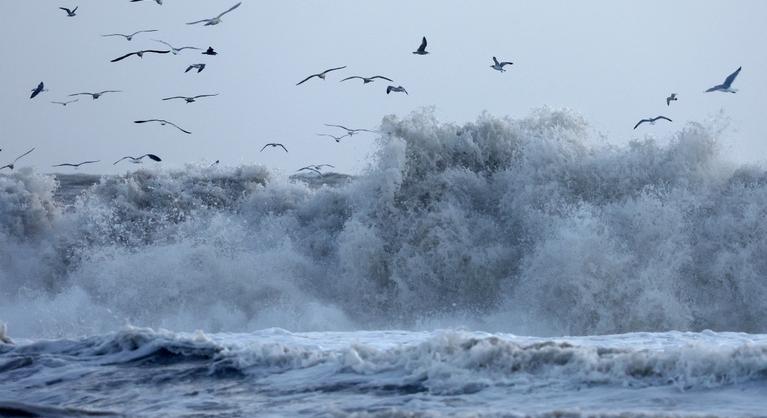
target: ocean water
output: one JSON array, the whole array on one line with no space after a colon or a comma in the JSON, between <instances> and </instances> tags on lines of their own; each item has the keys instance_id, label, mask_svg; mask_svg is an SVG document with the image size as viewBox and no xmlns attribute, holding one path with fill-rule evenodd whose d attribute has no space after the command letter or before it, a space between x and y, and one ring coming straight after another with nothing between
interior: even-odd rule
<instances>
[{"instance_id":1,"label":"ocean water","mask_svg":"<svg viewBox=\"0 0 767 418\"><path fill-rule=\"evenodd\" d=\"M625 146L610 146L572 111L542 109L521 120L482 115L474 122L461 125L441 122L428 110L382 120L378 151L367 170L354 176L334 173L283 178L260 166L136 170L120 176L48 175L25 167L0 177L0 315L14 344L0 344L0 416L79 416L109 414L132 416L583 416L767 416L767 176L760 167L731 164L720 152L717 121L687 125L671 138L634 140Z\"/></svg>"}]
</instances>

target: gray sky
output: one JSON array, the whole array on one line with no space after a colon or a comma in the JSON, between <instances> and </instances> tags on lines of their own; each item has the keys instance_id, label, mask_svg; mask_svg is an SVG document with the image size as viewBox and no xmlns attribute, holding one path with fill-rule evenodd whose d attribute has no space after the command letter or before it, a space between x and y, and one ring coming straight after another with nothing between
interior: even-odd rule
<instances>
[{"instance_id":1,"label":"gray sky","mask_svg":"<svg viewBox=\"0 0 767 418\"><path fill-rule=\"evenodd\" d=\"M314 133L336 132L322 123L338 123L353 127L374 128L386 114L405 115L424 106L435 106L437 116L446 123L472 121L484 110L498 116L524 117L540 106L573 108L614 145L651 134L662 142L689 121L703 121L722 111L732 122L723 140L725 154L734 161L761 162L767 150L767 129L763 122L767 89L767 56L764 52L766 1L622 1L602 0L490 1L434 0L340 1L246 0L217 27L187 26L184 22L211 17L233 5L237 0L165 0L162 7L149 0L135 4L125 0L25 0L4 3L0 73L3 93L0 98L0 162L4 163L34 145L38 149L23 162L47 173L57 163L101 158L102 164L80 168L81 172L107 173L136 168L131 165L113 167L110 163L122 156L154 152L164 157L167 168L219 159L226 165L258 163L288 173L309 163L333 163L342 172L355 172L365 166L374 147L374 136L361 134L339 144ZM138 49L164 47L150 38L160 38L175 45L214 46L221 55L209 57L185 50L180 56L152 55L110 64L110 59ZM407 88L411 95L385 94L386 81L362 86L360 80L338 83L346 75L386 75ZM49 103L74 92L121 89L125 91L94 101L87 97L65 108ZM734 85L738 94L702 93L740 66L744 68ZM194 132L188 136L167 127L132 124L133 119L166 118ZM638 119L665 113L676 122L631 130ZM160 101L163 96L221 93L193 104ZM343 64L348 69L296 87L297 82L312 73ZM101 38L101 33L128 33L142 29L158 29L162 32L138 35L131 43L119 38ZM493 54L516 64L503 74L489 68ZM258 151L268 141L283 141L291 152ZM51 91L29 101L29 91L42 79ZM430 56L413 56L422 35L428 36ZM200 74L183 74L188 63L207 62L209 67ZM79 5L78 16L70 19L57 7ZM674 91L680 100L667 109L665 97Z\"/></svg>"}]
</instances>

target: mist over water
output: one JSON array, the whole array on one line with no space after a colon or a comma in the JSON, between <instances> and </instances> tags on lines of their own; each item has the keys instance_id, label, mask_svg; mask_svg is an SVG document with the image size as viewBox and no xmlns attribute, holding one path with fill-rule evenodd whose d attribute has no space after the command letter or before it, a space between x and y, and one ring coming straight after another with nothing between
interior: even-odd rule
<instances>
[{"instance_id":1,"label":"mist over water","mask_svg":"<svg viewBox=\"0 0 767 418\"><path fill-rule=\"evenodd\" d=\"M54 177L23 168L0 178L0 317L17 337L48 337L104 333L128 324L177 330L246 331L276 326L294 330L341 330L459 326L538 335L705 329L756 332L767 331L767 227L767 177L761 168L732 165L719 151L717 125L690 124L663 141L639 140L622 147L607 146L579 116L567 111L542 109L521 120L481 115L476 122L459 125L439 122L428 109L403 118L384 117L379 148L367 171L351 179L340 176L324 185L278 178L262 167L211 168L189 167L182 171L140 170L120 176L105 176L91 186L82 176Z\"/></svg>"}]
</instances>

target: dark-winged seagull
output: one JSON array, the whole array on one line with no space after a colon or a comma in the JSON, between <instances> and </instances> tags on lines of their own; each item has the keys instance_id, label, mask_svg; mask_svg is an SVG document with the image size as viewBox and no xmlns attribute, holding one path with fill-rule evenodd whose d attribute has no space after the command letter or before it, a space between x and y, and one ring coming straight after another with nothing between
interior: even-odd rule
<instances>
[{"instance_id":1,"label":"dark-winged seagull","mask_svg":"<svg viewBox=\"0 0 767 418\"><path fill-rule=\"evenodd\" d=\"M49 91L44 87L44 83L41 81L35 88L31 90L31 94L30 99L34 98L42 92Z\"/></svg>"},{"instance_id":2,"label":"dark-winged seagull","mask_svg":"<svg viewBox=\"0 0 767 418\"><path fill-rule=\"evenodd\" d=\"M671 95L666 98L667 106L670 106L670 102L672 101L676 101L678 100L677 95L676 93L672 93Z\"/></svg>"},{"instance_id":3,"label":"dark-winged seagull","mask_svg":"<svg viewBox=\"0 0 767 418\"><path fill-rule=\"evenodd\" d=\"M389 85L387 88L386 93L389 94L392 92L403 92L407 95L408 93L404 87L400 86L394 87L396 86Z\"/></svg>"},{"instance_id":4,"label":"dark-winged seagull","mask_svg":"<svg viewBox=\"0 0 767 418\"><path fill-rule=\"evenodd\" d=\"M158 5L162 5L163 4L163 0L154 0ZM130 0L130 2L139 2L144 0Z\"/></svg>"},{"instance_id":5,"label":"dark-winged seagull","mask_svg":"<svg viewBox=\"0 0 767 418\"><path fill-rule=\"evenodd\" d=\"M151 30L143 30L137 31L131 34L127 34L115 33L102 35L102 37L113 37L117 36L125 38L128 41L132 41L133 37L141 33L148 33L155 32L159 31L153 29Z\"/></svg>"},{"instance_id":6,"label":"dark-winged seagull","mask_svg":"<svg viewBox=\"0 0 767 418\"><path fill-rule=\"evenodd\" d=\"M77 6L73 9L71 9L64 7L59 7L59 9L64 11L66 12L68 17L74 17L76 16L76 12L79 6Z\"/></svg>"},{"instance_id":7,"label":"dark-winged seagull","mask_svg":"<svg viewBox=\"0 0 767 418\"><path fill-rule=\"evenodd\" d=\"M268 144L264 145L260 151L261 152L262 152L268 147L280 147L287 153L288 151L284 145L280 143L266 143Z\"/></svg>"},{"instance_id":8,"label":"dark-winged seagull","mask_svg":"<svg viewBox=\"0 0 767 418\"><path fill-rule=\"evenodd\" d=\"M147 157L152 160L157 162L161 162L162 160L161 158L156 155L148 153L149 154L145 154L138 157L128 156L123 157L112 164L115 165L120 162L127 159L131 160L131 162L135 164L139 164L142 163L142 159L146 157Z\"/></svg>"},{"instance_id":9,"label":"dark-winged seagull","mask_svg":"<svg viewBox=\"0 0 767 418\"><path fill-rule=\"evenodd\" d=\"M205 22L205 26L209 26L216 25L222 22L221 18L226 14L234 10L240 6L243 2L239 2L227 10L221 13L217 16L213 18L207 19L203 19L196 21L192 22L188 22L187 25L191 25Z\"/></svg>"},{"instance_id":10,"label":"dark-winged seagull","mask_svg":"<svg viewBox=\"0 0 767 418\"><path fill-rule=\"evenodd\" d=\"M209 46L204 52L202 52L203 55L207 55L214 56L218 54L213 48Z\"/></svg>"},{"instance_id":11,"label":"dark-winged seagull","mask_svg":"<svg viewBox=\"0 0 767 418\"><path fill-rule=\"evenodd\" d=\"M151 119L147 120L137 120L133 123L140 124L154 122L160 123L162 126L169 125L170 125L187 134L191 134L191 132L184 129L173 123L166 120L158 119Z\"/></svg>"},{"instance_id":12,"label":"dark-winged seagull","mask_svg":"<svg viewBox=\"0 0 767 418\"><path fill-rule=\"evenodd\" d=\"M513 65L513 62L503 61L505 62L499 62L495 56L492 57L493 63L490 67L500 72L504 72L506 71L503 67L506 65Z\"/></svg>"},{"instance_id":13,"label":"dark-winged seagull","mask_svg":"<svg viewBox=\"0 0 767 418\"><path fill-rule=\"evenodd\" d=\"M174 55L178 55L181 51L188 49L199 50L201 50L201 48L190 46L179 47L175 47L167 42L158 39L154 39L152 40L163 44L167 46L171 49L171 53Z\"/></svg>"},{"instance_id":14,"label":"dark-winged seagull","mask_svg":"<svg viewBox=\"0 0 767 418\"><path fill-rule=\"evenodd\" d=\"M329 137L334 139L335 141L340 143L340 140L351 135L347 134L341 136L337 136L330 134L319 133L315 135Z\"/></svg>"},{"instance_id":15,"label":"dark-winged seagull","mask_svg":"<svg viewBox=\"0 0 767 418\"><path fill-rule=\"evenodd\" d=\"M348 136L352 136L360 132L365 132L376 133L376 131L365 129L354 129L346 127L342 125L332 124L324 124L325 126L330 127L334 127L342 129L346 131Z\"/></svg>"},{"instance_id":16,"label":"dark-winged seagull","mask_svg":"<svg viewBox=\"0 0 767 418\"><path fill-rule=\"evenodd\" d=\"M164 101L176 99L184 99L187 103L191 103L195 102L197 98L212 97L219 95L217 94L202 94L204 95L190 96L192 97L186 96L175 96L161 99Z\"/></svg>"},{"instance_id":17,"label":"dark-winged seagull","mask_svg":"<svg viewBox=\"0 0 767 418\"><path fill-rule=\"evenodd\" d=\"M370 77L354 76L348 77L341 80L339 81L341 82L353 79L360 79L364 82L362 83L365 84L371 83L375 81L375 79L383 79L392 82L394 81L389 78L383 76L378 75Z\"/></svg>"},{"instance_id":18,"label":"dark-winged seagull","mask_svg":"<svg viewBox=\"0 0 767 418\"><path fill-rule=\"evenodd\" d=\"M0 170L7 168L11 169L9 170L14 170L15 166L15 163L22 158L29 154L35 150L34 146L33 148L22 154L15 159L10 163L4 166L0 167Z\"/></svg>"},{"instance_id":19,"label":"dark-winged seagull","mask_svg":"<svg viewBox=\"0 0 767 418\"><path fill-rule=\"evenodd\" d=\"M78 163L64 163L51 166L54 167L69 167L78 168L83 165L87 164L91 164L100 162L100 160L93 160L91 161L85 161Z\"/></svg>"},{"instance_id":20,"label":"dark-winged seagull","mask_svg":"<svg viewBox=\"0 0 767 418\"><path fill-rule=\"evenodd\" d=\"M83 92L71 94L69 95L70 97L74 96L85 95L91 96L93 100L99 99L101 96L107 93L115 93L122 92L119 90L106 90L92 93L88 92Z\"/></svg>"},{"instance_id":21,"label":"dark-winged seagull","mask_svg":"<svg viewBox=\"0 0 767 418\"><path fill-rule=\"evenodd\" d=\"M325 80L326 78L327 73L338 70L345 69L346 65L341 67L337 67L328 69L320 73L310 75L301 81L296 84L296 86L300 85L312 78L315 77Z\"/></svg>"},{"instance_id":22,"label":"dark-winged seagull","mask_svg":"<svg viewBox=\"0 0 767 418\"><path fill-rule=\"evenodd\" d=\"M59 101L51 101L52 104L57 104L62 106L65 107L69 104L74 103L79 101L79 99L73 99L75 100L63 101L65 102Z\"/></svg>"},{"instance_id":23,"label":"dark-winged seagull","mask_svg":"<svg viewBox=\"0 0 767 418\"><path fill-rule=\"evenodd\" d=\"M426 49L427 45L427 40L425 36L424 36L418 49L417 50L412 52L413 54L420 55L425 55L429 53Z\"/></svg>"},{"instance_id":24,"label":"dark-winged seagull","mask_svg":"<svg viewBox=\"0 0 767 418\"><path fill-rule=\"evenodd\" d=\"M653 124L658 120L665 120L671 122L673 121L669 118L664 116L656 116L658 117L643 119L641 120L635 125L633 129L637 129L641 124L648 122L652 124Z\"/></svg>"},{"instance_id":25,"label":"dark-winged seagull","mask_svg":"<svg viewBox=\"0 0 767 418\"><path fill-rule=\"evenodd\" d=\"M197 64L195 64L189 65L185 71L185 73L186 73L193 69L197 69L197 73L199 73L205 69L206 65L207 64L201 63Z\"/></svg>"},{"instance_id":26,"label":"dark-winged seagull","mask_svg":"<svg viewBox=\"0 0 767 418\"><path fill-rule=\"evenodd\" d=\"M139 57L139 58L143 58L143 55L147 53L166 54L170 52L169 50L140 50L142 51L138 51L132 52L111 60L110 62L118 62L124 59L133 55L135 55Z\"/></svg>"},{"instance_id":27,"label":"dark-winged seagull","mask_svg":"<svg viewBox=\"0 0 767 418\"><path fill-rule=\"evenodd\" d=\"M720 92L736 93L738 91L730 87L740 72L743 67L739 67L738 69L728 76L722 84L714 86L704 92L722 91Z\"/></svg>"}]
</instances>

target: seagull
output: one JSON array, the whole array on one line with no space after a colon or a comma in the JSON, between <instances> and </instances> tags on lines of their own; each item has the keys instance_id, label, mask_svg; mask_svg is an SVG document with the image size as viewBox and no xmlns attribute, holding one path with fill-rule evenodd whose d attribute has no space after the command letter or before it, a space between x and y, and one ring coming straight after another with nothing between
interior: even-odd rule
<instances>
[{"instance_id":1,"label":"seagull","mask_svg":"<svg viewBox=\"0 0 767 418\"><path fill-rule=\"evenodd\" d=\"M367 132L374 133L376 132L371 130L365 129L353 129L345 127L346 126L331 124L324 124L325 126L330 127L335 127L346 130L347 131L347 135L350 136L350 137L359 132Z\"/></svg>"},{"instance_id":2,"label":"seagull","mask_svg":"<svg viewBox=\"0 0 767 418\"><path fill-rule=\"evenodd\" d=\"M216 25L222 22L221 17L239 7L243 2L239 2L233 6L229 9L223 12L217 16L213 18L208 19L204 19L192 22L186 24L191 25L205 22L205 26L209 26Z\"/></svg>"},{"instance_id":3,"label":"seagull","mask_svg":"<svg viewBox=\"0 0 767 418\"><path fill-rule=\"evenodd\" d=\"M216 160L215 162L211 164L208 168L210 168L214 166L219 164L220 162L220 160Z\"/></svg>"},{"instance_id":4,"label":"seagull","mask_svg":"<svg viewBox=\"0 0 767 418\"><path fill-rule=\"evenodd\" d=\"M429 53L430 52L426 51L427 43L426 37L424 36L419 47L416 51L412 52L414 54L421 55L425 55Z\"/></svg>"},{"instance_id":5,"label":"seagull","mask_svg":"<svg viewBox=\"0 0 767 418\"><path fill-rule=\"evenodd\" d=\"M41 81L37 86L37 87L31 90L31 94L30 99L34 98L42 92L44 92L48 91L48 90L44 88L44 83Z\"/></svg>"},{"instance_id":6,"label":"seagull","mask_svg":"<svg viewBox=\"0 0 767 418\"><path fill-rule=\"evenodd\" d=\"M281 147L285 150L286 154L288 151L283 144L277 143L267 143L261 150L260 152L263 152L264 149L268 147Z\"/></svg>"},{"instance_id":7,"label":"seagull","mask_svg":"<svg viewBox=\"0 0 767 418\"><path fill-rule=\"evenodd\" d=\"M51 101L52 104L58 104L64 106L62 107L66 107L69 104L80 101L78 100L80 99L73 99L75 100L64 101L66 102L56 101Z\"/></svg>"},{"instance_id":8,"label":"seagull","mask_svg":"<svg viewBox=\"0 0 767 418\"><path fill-rule=\"evenodd\" d=\"M122 92L119 90L106 90L102 91L93 93L85 92L70 94L69 96L87 95L91 96L93 100L95 100L99 98L103 95L107 93L113 93Z\"/></svg>"},{"instance_id":9,"label":"seagull","mask_svg":"<svg viewBox=\"0 0 767 418\"><path fill-rule=\"evenodd\" d=\"M492 68L500 72L504 72L506 71L503 67L506 65L513 65L513 62L509 62L503 61L505 62L499 62L495 56L492 57L494 64L490 66Z\"/></svg>"},{"instance_id":10,"label":"seagull","mask_svg":"<svg viewBox=\"0 0 767 418\"><path fill-rule=\"evenodd\" d=\"M158 5L162 5L163 4L163 0L154 0ZM130 2L137 2L142 1L144 0L130 0Z\"/></svg>"},{"instance_id":11,"label":"seagull","mask_svg":"<svg viewBox=\"0 0 767 418\"><path fill-rule=\"evenodd\" d=\"M363 84L367 84L372 82L376 79L383 79L392 82L394 81L386 77L378 75L375 76L370 77L354 76L348 77L341 80L339 81L341 82L346 81L352 79L361 79L363 82Z\"/></svg>"},{"instance_id":12,"label":"seagull","mask_svg":"<svg viewBox=\"0 0 767 418\"><path fill-rule=\"evenodd\" d=\"M182 50L188 49L201 50L201 48L189 46L185 46L183 47L177 48L166 42L158 39L154 39L152 40L163 44L167 46L171 49L171 53L174 55L178 55Z\"/></svg>"},{"instance_id":13,"label":"seagull","mask_svg":"<svg viewBox=\"0 0 767 418\"><path fill-rule=\"evenodd\" d=\"M319 134L319 133L316 135L320 136L324 136L333 138L335 141L340 143L340 140L344 138L345 137L350 136L349 134L343 135L339 137L340 136L337 136L329 134Z\"/></svg>"},{"instance_id":14,"label":"seagull","mask_svg":"<svg viewBox=\"0 0 767 418\"><path fill-rule=\"evenodd\" d=\"M112 60L109 62L117 62L122 60L133 55L135 55L139 57L139 58L143 58L143 54L148 53L166 54L170 52L171 51L165 50L142 50L140 51L132 52L119 57Z\"/></svg>"},{"instance_id":15,"label":"seagull","mask_svg":"<svg viewBox=\"0 0 767 418\"><path fill-rule=\"evenodd\" d=\"M199 64L195 64L189 65L185 71L185 73L188 72L193 69L197 69L197 73L199 73L205 69L206 65L207 64L201 63Z\"/></svg>"},{"instance_id":16,"label":"seagull","mask_svg":"<svg viewBox=\"0 0 767 418\"><path fill-rule=\"evenodd\" d=\"M100 160L96 160L92 161L86 161L78 163L64 163L51 166L54 167L63 167L67 166L71 167L78 168L82 165L96 163L100 162Z\"/></svg>"},{"instance_id":17,"label":"seagull","mask_svg":"<svg viewBox=\"0 0 767 418\"><path fill-rule=\"evenodd\" d=\"M308 167L304 167L297 170L297 172L303 171L304 170L316 172L317 174L321 176L322 175L321 171L313 166L306 166Z\"/></svg>"},{"instance_id":18,"label":"seagull","mask_svg":"<svg viewBox=\"0 0 767 418\"><path fill-rule=\"evenodd\" d=\"M736 89L732 89L731 86L735 79L738 75L742 68L743 67L739 67L736 71L729 75L725 80L723 84L717 85L705 91L706 92L718 91L732 93L736 93L737 91Z\"/></svg>"},{"instance_id":19,"label":"seagull","mask_svg":"<svg viewBox=\"0 0 767 418\"><path fill-rule=\"evenodd\" d=\"M209 46L206 51L202 52L203 55L207 55L214 56L218 54L213 48Z\"/></svg>"},{"instance_id":20,"label":"seagull","mask_svg":"<svg viewBox=\"0 0 767 418\"><path fill-rule=\"evenodd\" d=\"M165 124L170 125L187 134L191 134L191 132L183 129L177 125L171 122L165 120L157 119L151 119L147 120L137 120L133 122L139 124L151 122L157 122L164 126L167 125Z\"/></svg>"},{"instance_id":21,"label":"seagull","mask_svg":"<svg viewBox=\"0 0 767 418\"><path fill-rule=\"evenodd\" d=\"M120 162L126 159L130 159L132 163L137 164L141 164L143 158L147 157L154 161L158 162L162 161L162 159L156 155L152 154L145 154L138 157L127 156L123 157L112 164L115 165Z\"/></svg>"},{"instance_id":22,"label":"seagull","mask_svg":"<svg viewBox=\"0 0 767 418\"><path fill-rule=\"evenodd\" d=\"M664 116L658 116L654 118L649 118L640 120L634 127L633 129L637 129L642 123L649 122L649 123L654 124L658 119L666 120L670 122L672 122L672 120L671 119Z\"/></svg>"},{"instance_id":23,"label":"seagull","mask_svg":"<svg viewBox=\"0 0 767 418\"><path fill-rule=\"evenodd\" d=\"M156 32L159 30L140 30L128 35L124 34L117 33L109 34L102 35L102 37L112 37L117 36L124 37L127 41L131 41L135 35L142 33L147 33Z\"/></svg>"},{"instance_id":24,"label":"seagull","mask_svg":"<svg viewBox=\"0 0 767 418\"><path fill-rule=\"evenodd\" d=\"M324 80L326 78L326 74L330 72L346 68L346 66L341 66L343 67L337 67L329 69L326 70L320 73L310 75L295 85L297 85L297 86L302 84L310 79L314 77L317 77Z\"/></svg>"},{"instance_id":25,"label":"seagull","mask_svg":"<svg viewBox=\"0 0 767 418\"><path fill-rule=\"evenodd\" d=\"M66 12L68 17L74 17L76 16L76 12L79 6L77 6L73 9L71 9L71 10L65 7L60 7L58 8Z\"/></svg>"},{"instance_id":26,"label":"seagull","mask_svg":"<svg viewBox=\"0 0 767 418\"><path fill-rule=\"evenodd\" d=\"M165 98L161 99L164 101L175 99L183 99L188 103L192 103L196 101L196 99L200 98L217 96L219 94L202 94L204 95L199 95L190 97L184 96L177 96Z\"/></svg>"},{"instance_id":27,"label":"seagull","mask_svg":"<svg viewBox=\"0 0 767 418\"><path fill-rule=\"evenodd\" d=\"M389 94L392 92L403 92L407 95L408 93L404 87L400 86L395 87L391 85L390 84L387 88L386 93Z\"/></svg>"},{"instance_id":28,"label":"seagull","mask_svg":"<svg viewBox=\"0 0 767 418\"><path fill-rule=\"evenodd\" d=\"M677 95L676 93L672 93L671 95L666 98L667 106L670 106L670 102L672 101L676 101L678 100Z\"/></svg>"},{"instance_id":29,"label":"seagull","mask_svg":"<svg viewBox=\"0 0 767 418\"><path fill-rule=\"evenodd\" d=\"M24 153L19 156L12 162L4 166L0 167L0 170L7 168L11 169L12 171L15 167L15 163L20 159L24 157L29 154L35 150L34 146L33 148Z\"/></svg>"}]
</instances>

